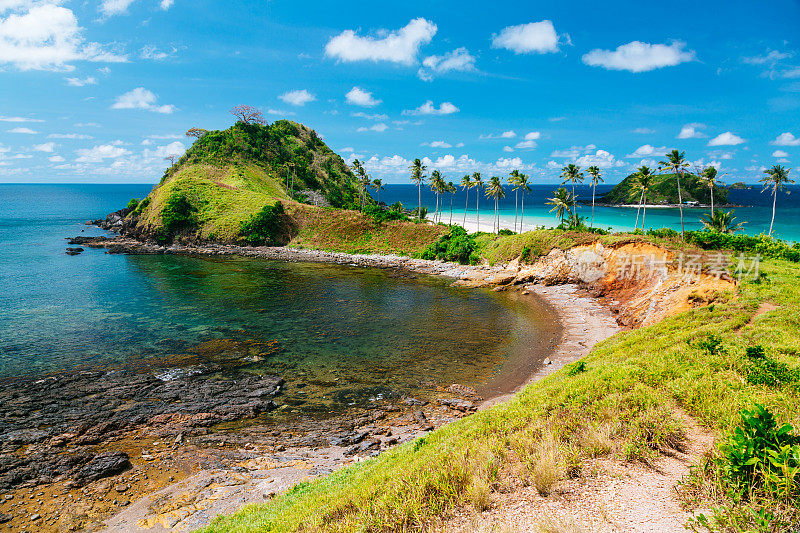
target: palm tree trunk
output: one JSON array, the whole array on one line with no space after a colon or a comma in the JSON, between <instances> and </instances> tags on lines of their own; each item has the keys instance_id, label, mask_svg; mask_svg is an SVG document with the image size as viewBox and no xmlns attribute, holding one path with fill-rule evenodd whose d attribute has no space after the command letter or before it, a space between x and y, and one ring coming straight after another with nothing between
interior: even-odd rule
<instances>
[{"instance_id":1,"label":"palm tree trunk","mask_svg":"<svg viewBox=\"0 0 800 533\"><path fill-rule=\"evenodd\" d=\"M421 181L418 185L418 221L421 221Z\"/></svg>"},{"instance_id":2,"label":"palm tree trunk","mask_svg":"<svg viewBox=\"0 0 800 533\"><path fill-rule=\"evenodd\" d=\"M477 230L475 231L479 232L480 225L479 222L479 204L480 190L476 188L476 218Z\"/></svg>"},{"instance_id":3,"label":"palm tree trunk","mask_svg":"<svg viewBox=\"0 0 800 533\"><path fill-rule=\"evenodd\" d=\"M770 238L772 235L775 216L776 208L777 186L777 182L776 182L773 188L773 198L772 217L770 227L769 234Z\"/></svg>"},{"instance_id":4,"label":"palm tree trunk","mask_svg":"<svg viewBox=\"0 0 800 533\"><path fill-rule=\"evenodd\" d=\"M596 184L592 183L592 208L590 224L590 228L593 227L593 217L595 205L595 194Z\"/></svg>"},{"instance_id":5,"label":"palm tree trunk","mask_svg":"<svg viewBox=\"0 0 800 533\"><path fill-rule=\"evenodd\" d=\"M714 206L714 197L713 182L710 187L711 199L711 215L713 218Z\"/></svg>"},{"instance_id":6,"label":"palm tree trunk","mask_svg":"<svg viewBox=\"0 0 800 533\"><path fill-rule=\"evenodd\" d=\"M645 231L645 225L646 207L647 203L646 198L647 200L646 191L644 194L643 212L642 215L642 230Z\"/></svg>"},{"instance_id":7,"label":"palm tree trunk","mask_svg":"<svg viewBox=\"0 0 800 533\"><path fill-rule=\"evenodd\" d=\"M450 212L450 216L449 225L453 226L452 225L453 209L453 207L454 194L452 191L451 193L451 199Z\"/></svg>"},{"instance_id":8,"label":"palm tree trunk","mask_svg":"<svg viewBox=\"0 0 800 533\"><path fill-rule=\"evenodd\" d=\"M636 221L634 229L634 231L638 228L639 214L640 216L641 206L641 194L640 196L640 200L637 206L637 212Z\"/></svg>"},{"instance_id":9,"label":"palm tree trunk","mask_svg":"<svg viewBox=\"0 0 800 533\"><path fill-rule=\"evenodd\" d=\"M684 240L684 223L682 205L682 197L680 180L683 174L682 168L679 173L676 173L677 180L678 186L678 192L679 206L681 226L681 240Z\"/></svg>"},{"instance_id":10,"label":"palm tree trunk","mask_svg":"<svg viewBox=\"0 0 800 533\"><path fill-rule=\"evenodd\" d=\"M495 195L495 226L496 232L499 236L499 225L498 206L498 201L499 197Z\"/></svg>"},{"instance_id":11,"label":"palm tree trunk","mask_svg":"<svg viewBox=\"0 0 800 533\"><path fill-rule=\"evenodd\" d=\"M434 216L434 221L436 222L438 221L439 205L439 194L437 191L436 196L436 206Z\"/></svg>"},{"instance_id":12,"label":"palm tree trunk","mask_svg":"<svg viewBox=\"0 0 800 533\"><path fill-rule=\"evenodd\" d=\"M521 234L523 230L524 212L524 190L523 193L521 204L521 209L520 228L520 232Z\"/></svg>"},{"instance_id":13,"label":"palm tree trunk","mask_svg":"<svg viewBox=\"0 0 800 533\"><path fill-rule=\"evenodd\" d=\"M465 206L463 225L465 228L466 224L466 220L468 205L468 199L469 187L468 187L466 188L465 189L466 193Z\"/></svg>"},{"instance_id":14,"label":"palm tree trunk","mask_svg":"<svg viewBox=\"0 0 800 533\"><path fill-rule=\"evenodd\" d=\"M518 201L518 191L519 190L515 191L515 217L514 228L514 232L517 232L517 221Z\"/></svg>"}]
</instances>

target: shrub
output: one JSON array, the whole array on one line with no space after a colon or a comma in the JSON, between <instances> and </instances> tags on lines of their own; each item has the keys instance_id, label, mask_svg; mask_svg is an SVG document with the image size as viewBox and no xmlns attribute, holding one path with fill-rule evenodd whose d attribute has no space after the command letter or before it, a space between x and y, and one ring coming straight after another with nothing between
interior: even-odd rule
<instances>
[{"instance_id":1,"label":"shrub","mask_svg":"<svg viewBox=\"0 0 800 533\"><path fill-rule=\"evenodd\" d=\"M132 211L136 210L140 202L140 200L136 198L132 198L127 204L126 208L131 211Z\"/></svg>"},{"instance_id":2,"label":"shrub","mask_svg":"<svg viewBox=\"0 0 800 533\"><path fill-rule=\"evenodd\" d=\"M449 233L441 236L424 251L422 255L422 259L450 261L457 262L461 264L469 264L476 248L475 238L469 235L461 226L452 226Z\"/></svg>"},{"instance_id":3,"label":"shrub","mask_svg":"<svg viewBox=\"0 0 800 533\"><path fill-rule=\"evenodd\" d=\"M517 234L513 231L509 229L507 229L503 228L505 229L500 229L498 233L499 236L509 236Z\"/></svg>"},{"instance_id":4,"label":"shrub","mask_svg":"<svg viewBox=\"0 0 800 533\"><path fill-rule=\"evenodd\" d=\"M139 214L150 205L151 201L150 197L146 197L138 203L133 212L138 215Z\"/></svg>"},{"instance_id":5,"label":"shrub","mask_svg":"<svg viewBox=\"0 0 800 533\"><path fill-rule=\"evenodd\" d=\"M727 234L706 230L704 231L692 231L686 232L686 241L706 250L731 250L742 253L758 254L764 257L788 260L794 262L800 262L800 242L790 245L783 241L763 234L756 236L741 234Z\"/></svg>"},{"instance_id":6,"label":"shrub","mask_svg":"<svg viewBox=\"0 0 800 533\"><path fill-rule=\"evenodd\" d=\"M196 221L195 217L196 209L191 203L184 193L173 193L167 200L161 214L164 232L168 235L172 235L178 231L191 228L196 225Z\"/></svg>"},{"instance_id":7,"label":"shrub","mask_svg":"<svg viewBox=\"0 0 800 533\"><path fill-rule=\"evenodd\" d=\"M409 217L402 210L389 209L385 209L377 205L366 205L363 210L363 214L372 218L378 223L394 220L409 220Z\"/></svg>"},{"instance_id":8,"label":"shrub","mask_svg":"<svg viewBox=\"0 0 800 533\"><path fill-rule=\"evenodd\" d=\"M251 245L274 245L283 243L285 231L284 232L285 225L284 221L285 211L281 202L277 202L273 205L266 205L248 221L242 223L239 233L242 238Z\"/></svg>"},{"instance_id":9,"label":"shrub","mask_svg":"<svg viewBox=\"0 0 800 533\"><path fill-rule=\"evenodd\" d=\"M751 410L741 410L741 423L735 430L729 441L723 448L723 456L720 460L722 472L734 492L745 498L753 488L762 488L785 497L799 492L797 484L800 479L800 438L792 434L794 428L788 423L779 427L772 414L762 405L756 404Z\"/></svg>"},{"instance_id":10,"label":"shrub","mask_svg":"<svg viewBox=\"0 0 800 533\"><path fill-rule=\"evenodd\" d=\"M717 355L723 353L724 349L722 345L722 339L717 335L711 334L695 343L694 346L710 355Z\"/></svg>"},{"instance_id":11,"label":"shrub","mask_svg":"<svg viewBox=\"0 0 800 533\"><path fill-rule=\"evenodd\" d=\"M659 238L673 238L678 236L679 234L677 231L669 228L663 228L659 229L650 229L645 233L649 236L653 236Z\"/></svg>"},{"instance_id":12,"label":"shrub","mask_svg":"<svg viewBox=\"0 0 800 533\"><path fill-rule=\"evenodd\" d=\"M586 371L586 365L584 361L579 361L566 366L568 376L575 376L581 373Z\"/></svg>"}]
</instances>

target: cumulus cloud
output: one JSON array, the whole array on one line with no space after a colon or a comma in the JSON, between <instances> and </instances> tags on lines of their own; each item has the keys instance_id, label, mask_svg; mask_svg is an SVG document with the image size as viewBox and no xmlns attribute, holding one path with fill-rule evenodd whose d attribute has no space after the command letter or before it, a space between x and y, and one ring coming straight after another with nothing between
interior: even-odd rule
<instances>
[{"instance_id":1,"label":"cumulus cloud","mask_svg":"<svg viewBox=\"0 0 800 533\"><path fill-rule=\"evenodd\" d=\"M683 126L677 136L678 139L700 138L705 137L705 134L698 130L705 128L705 125L700 123L690 123Z\"/></svg>"},{"instance_id":2,"label":"cumulus cloud","mask_svg":"<svg viewBox=\"0 0 800 533\"><path fill-rule=\"evenodd\" d=\"M5 18L0 18L0 65L9 64L20 70L59 70L66 71L74 69L71 63L77 61L110 62L123 62L127 60L125 56L106 51L100 44L86 41L83 35L83 29L79 25L77 19L71 10L52 3L44 4L29 2L6 2L6 8L16 11Z\"/></svg>"},{"instance_id":3,"label":"cumulus cloud","mask_svg":"<svg viewBox=\"0 0 800 533\"><path fill-rule=\"evenodd\" d=\"M524 140L516 144L514 148L521 149L531 149L537 146L536 140L538 140L541 136L540 132L536 131L533 131L528 133L524 136Z\"/></svg>"},{"instance_id":4,"label":"cumulus cloud","mask_svg":"<svg viewBox=\"0 0 800 533\"><path fill-rule=\"evenodd\" d=\"M35 145L32 147L34 151L45 152L53 152L55 147L55 143L51 142L46 142L48 143L39 144Z\"/></svg>"},{"instance_id":5,"label":"cumulus cloud","mask_svg":"<svg viewBox=\"0 0 800 533\"><path fill-rule=\"evenodd\" d=\"M364 107L374 107L381 103L381 100L374 98L371 92L361 89L360 87L354 86L346 95L347 103Z\"/></svg>"},{"instance_id":6,"label":"cumulus cloud","mask_svg":"<svg viewBox=\"0 0 800 533\"><path fill-rule=\"evenodd\" d=\"M103 0L98 8L101 14L105 17L109 17L126 13L128 8L135 0Z\"/></svg>"},{"instance_id":7,"label":"cumulus cloud","mask_svg":"<svg viewBox=\"0 0 800 533\"><path fill-rule=\"evenodd\" d=\"M65 78L67 85L77 87L81 87L89 85L93 85L97 84L97 78L90 76L88 76L85 78L69 77Z\"/></svg>"},{"instance_id":8,"label":"cumulus cloud","mask_svg":"<svg viewBox=\"0 0 800 533\"><path fill-rule=\"evenodd\" d=\"M550 20L505 27L498 34L493 35L492 48L501 48L510 50L518 54L531 53L551 53L559 51L559 36Z\"/></svg>"},{"instance_id":9,"label":"cumulus cloud","mask_svg":"<svg viewBox=\"0 0 800 533\"><path fill-rule=\"evenodd\" d=\"M174 0L161 0L160 3L160 8L165 11L169 9L174 4Z\"/></svg>"},{"instance_id":10,"label":"cumulus cloud","mask_svg":"<svg viewBox=\"0 0 800 533\"><path fill-rule=\"evenodd\" d=\"M403 115L446 115L458 112L459 108L449 102L443 102L438 108L434 105L432 100L429 100L417 108L412 110L404 110Z\"/></svg>"},{"instance_id":11,"label":"cumulus cloud","mask_svg":"<svg viewBox=\"0 0 800 533\"><path fill-rule=\"evenodd\" d=\"M550 155L551 158L557 158L574 159L584 154L589 154L597 150L597 146L593 144L591 144L584 146L571 146L570 148L561 150L554 150Z\"/></svg>"},{"instance_id":12,"label":"cumulus cloud","mask_svg":"<svg viewBox=\"0 0 800 533\"><path fill-rule=\"evenodd\" d=\"M396 31L388 32L384 30L379 32L376 36L358 36L354 30L346 30L334 37L326 44L325 51L326 56L334 58L344 62L349 62L369 60L374 62L385 61L409 65L413 64L417 61L417 57L420 47L430 42L437 31L437 25L423 18L417 18L412 20L404 27Z\"/></svg>"},{"instance_id":13,"label":"cumulus cloud","mask_svg":"<svg viewBox=\"0 0 800 533\"><path fill-rule=\"evenodd\" d=\"M111 109L142 109L164 114L172 114L177 108L173 105L157 105L157 96L152 92L142 87L138 87L130 91L119 96L111 107Z\"/></svg>"},{"instance_id":14,"label":"cumulus cloud","mask_svg":"<svg viewBox=\"0 0 800 533\"><path fill-rule=\"evenodd\" d=\"M38 132L30 128L24 127L16 127L18 128L13 128L6 131L10 133L23 134L37 134Z\"/></svg>"},{"instance_id":15,"label":"cumulus cloud","mask_svg":"<svg viewBox=\"0 0 800 533\"><path fill-rule=\"evenodd\" d=\"M771 144L779 146L800 146L800 138L795 137L791 132L786 132L779 135Z\"/></svg>"},{"instance_id":16,"label":"cumulus cloud","mask_svg":"<svg viewBox=\"0 0 800 533\"><path fill-rule=\"evenodd\" d=\"M96 145L89 149L78 149L76 152L78 156L75 161L78 163L99 163L106 159L113 159L129 155L130 151L120 146L121 142L118 141L113 143L104 145Z\"/></svg>"},{"instance_id":17,"label":"cumulus cloud","mask_svg":"<svg viewBox=\"0 0 800 533\"><path fill-rule=\"evenodd\" d=\"M44 122L44 120L25 117L13 116L0 116L0 122L25 123L34 123L32 122L39 123Z\"/></svg>"},{"instance_id":18,"label":"cumulus cloud","mask_svg":"<svg viewBox=\"0 0 800 533\"><path fill-rule=\"evenodd\" d=\"M53 133L48 135L48 138L57 139L91 139L94 138L90 135L74 133L70 133L64 134Z\"/></svg>"},{"instance_id":19,"label":"cumulus cloud","mask_svg":"<svg viewBox=\"0 0 800 533\"><path fill-rule=\"evenodd\" d=\"M775 50L769 50L766 54L754 56L746 57L742 59L744 63L755 65L774 64L778 62L792 57L794 53L788 52L782 52Z\"/></svg>"},{"instance_id":20,"label":"cumulus cloud","mask_svg":"<svg viewBox=\"0 0 800 533\"><path fill-rule=\"evenodd\" d=\"M432 148L443 148L445 149L450 148L453 146L451 144L444 141L431 141L433 142L423 143L422 142L422 146L428 146Z\"/></svg>"},{"instance_id":21,"label":"cumulus cloud","mask_svg":"<svg viewBox=\"0 0 800 533\"><path fill-rule=\"evenodd\" d=\"M270 115L287 116L291 116L296 114L294 112L277 109L268 108L266 112Z\"/></svg>"},{"instance_id":22,"label":"cumulus cloud","mask_svg":"<svg viewBox=\"0 0 800 533\"><path fill-rule=\"evenodd\" d=\"M287 92L279 96L278 98L291 105L298 106L304 106L305 104L316 100L316 97L306 89L296 90Z\"/></svg>"},{"instance_id":23,"label":"cumulus cloud","mask_svg":"<svg viewBox=\"0 0 800 533\"><path fill-rule=\"evenodd\" d=\"M583 56L583 62L588 65L601 67L610 70L624 70L636 73L649 71L665 67L672 66L695 60L696 56L694 51L684 49L686 44L680 41L674 41L669 45L644 43L637 40L620 46L614 50L594 49Z\"/></svg>"},{"instance_id":24,"label":"cumulus cloud","mask_svg":"<svg viewBox=\"0 0 800 533\"><path fill-rule=\"evenodd\" d=\"M742 144L746 141L745 140L729 131L723 133L712 139L708 142L708 146L732 146Z\"/></svg>"},{"instance_id":25,"label":"cumulus cloud","mask_svg":"<svg viewBox=\"0 0 800 533\"><path fill-rule=\"evenodd\" d=\"M386 131L389 127L384 123L379 123L369 127L360 127L356 130L359 132L365 132L369 131L382 132Z\"/></svg>"},{"instance_id":26,"label":"cumulus cloud","mask_svg":"<svg viewBox=\"0 0 800 533\"><path fill-rule=\"evenodd\" d=\"M636 149L634 152L625 156L627 158L640 158L664 155L667 151L667 147L655 147L649 144L645 144Z\"/></svg>"},{"instance_id":27,"label":"cumulus cloud","mask_svg":"<svg viewBox=\"0 0 800 533\"><path fill-rule=\"evenodd\" d=\"M476 60L464 46L442 55L434 55L426 57L423 61L423 67L418 72L419 77L426 81L432 80L434 74L440 74L452 71L470 72L476 70L475 65Z\"/></svg>"},{"instance_id":28,"label":"cumulus cloud","mask_svg":"<svg viewBox=\"0 0 800 533\"><path fill-rule=\"evenodd\" d=\"M185 152L186 148L183 143L177 141L163 146L159 146L152 150L147 148L143 150L142 156L146 159L157 159L162 160L167 157L174 156L180 156Z\"/></svg>"},{"instance_id":29,"label":"cumulus cloud","mask_svg":"<svg viewBox=\"0 0 800 533\"><path fill-rule=\"evenodd\" d=\"M632 131L637 134L652 134L656 131L650 128L640 127L641 128L636 128Z\"/></svg>"},{"instance_id":30,"label":"cumulus cloud","mask_svg":"<svg viewBox=\"0 0 800 533\"><path fill-rule=\"evenodd\" d=\"M381 113L370 114L363 112L353 112L351 116L360 118L364 118L370 120L375 120L384 121L389 119L388 115Z\"/></svg>"},{"instance_id":31,"label":"cumulus cloud","mask_svg":"<svg viewBox=\"0 0 800 533\"><path fill-rule=\"evenodd\" d=\"M145 45L140 52L140 56L142 59L146 59L158 61L163 60L175 55L178 51L177 48L173 47L168 51L161 50L154 45Z\"/></svg>"},{"instance_id":32,"label":"cumulus cloud","mask_svg":"<svg viewBox=\"0 0 800 533\"><path fill-rule=\"evenodd\" d=\"M56 163L64 162L65 160L62 156L58 155L54 155L50 157L47 159L51 162Z\"/></svg>"},{"instance_id":33,"label":"cumulus cloud","mask_svg":"<svg viewBox=\"0 0 800 533\"><path fill-rule=\"evenodd\" d=\"M788 153L782 150L777 150L772 153L772 157L777 158L786 158L790 155Z\"/></svg>"},{"instance_id":34,"label":"cumulus cloud","mask_svg":"<svg viewBox=\"0 0 800 533\"><path fill-rule=\"evenodd\" d=\"M597 166L601 168L607 168L624 166L625 163L616 160L614 155L604 150L600 149L592 154L587 154L577 159L576 164L580 166Z\"/></svg>"}]
</instances>

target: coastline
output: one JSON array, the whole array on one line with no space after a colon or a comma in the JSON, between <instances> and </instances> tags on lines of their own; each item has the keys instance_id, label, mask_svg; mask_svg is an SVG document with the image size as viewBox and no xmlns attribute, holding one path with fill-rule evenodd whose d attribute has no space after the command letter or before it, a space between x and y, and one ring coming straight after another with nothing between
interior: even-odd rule
<instances>
[{"instance_id":1,"label":"coastline","mask_svg":"<svg viewBox=\"0 0 800 533\"><path fill-rule=\"evenodd\" d=\"M172 429L143 427L129 433L112 433L109 449L126 449L131 467L77 489L54 484L42 490L38 485L17 491L26 501L40 492L59 504L53 511L66 515L63 502L70 502L74 515L81 512L94 519L75 517L72 523L88 529L108 527L110 531L153 530L196 528L209 522L215 515L232 512L245 503L259 502L303 480L323 476L343 466L380 453L398 444L409 441L470 413L507 400L524 387L588 353L594 343L620 330L618 326L605 329L603 335L589 335L595 320L616 323L610 310L574 285L548 287L523 283L513 287L521 299L536 298L551 309L558 324L558 339L549 339L533 350L517 369L525 369L525 376L514 376L514 383L504 391L485 400L475 390L455 384L441 391L431 400L410 398L343 415L320 424L306 420L275 426L242 424L234 417L216 421L220 428L196 432L177 423ZM307 261L399 270L460 280L483 276L501 275L505 267L470 266L375 254L358 255L302 249L241 247L221 245L159 246L121 238L81 239L81 244L97 248L107 248L109 253L166 253L215 256L232 255L287 261ZM41 530L58 530L51 514L42 512ZM99 451L107 448L102 436L97 442ZM200 471L190 466L200 458ZM30 514L40 509L30 502Z\"/></svg>"}]
</instances>

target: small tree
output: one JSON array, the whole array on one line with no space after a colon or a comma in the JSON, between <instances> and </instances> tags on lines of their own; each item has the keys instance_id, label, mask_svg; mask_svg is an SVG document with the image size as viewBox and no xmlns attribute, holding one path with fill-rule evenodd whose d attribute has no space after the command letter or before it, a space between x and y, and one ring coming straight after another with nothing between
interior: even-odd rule
<instances>
[{"instance_id":1,"label":"small tree","mask_svg":"<svg viewBox=\"0 0 800 533\"><path fill-rule=\"evenodd\" d=\"M179 157L179 155L175 154L171 154L164 157L164 160L168 161L170 163L170 167L174 166Z\"/></svg>"},{"instance_id":2,"label":"small tree","mask_svg":"<svg viewBox=\"0 0 800 533\"><path fill-rule=\"evenodd\" d=\"M199 138L206 134L209 131L204 129L193 127L188 130L185 134L186 136L191 137Z\"/></svg>"},{"instance_id":3,"label":"small tree","mask_svg":"<svg viewBox=\"0 0 800 533\"><path fill-rule=\"evenodd\" d=\"M230 110L230 113L234 115L237 119L237 121L242 122L245 124L254 124L265 125L266 123L262 111L254 107L246 105L237 105Z\"/></svg>"}]
</instances>

